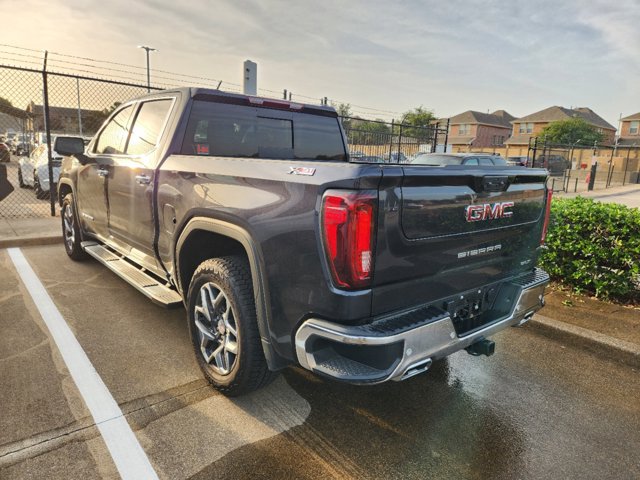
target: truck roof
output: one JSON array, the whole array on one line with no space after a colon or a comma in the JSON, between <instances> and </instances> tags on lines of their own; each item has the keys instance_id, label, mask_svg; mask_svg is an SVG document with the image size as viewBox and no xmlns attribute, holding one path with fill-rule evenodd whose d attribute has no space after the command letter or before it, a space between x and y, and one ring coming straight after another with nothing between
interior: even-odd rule
<instances>
[{"instance_id":1,"label":"truck roof","mask_svg":"<svg viewBox=\"0 0 640 480\"><path fill-rule=\"evenodd\" d=\"M192 98L196 98L217 97L225 103L231 103L270 107L277 108L287 108L296 111L307 111L312 110L323 113L324 115L337 116L335 109L330 106L297 102L287 100L225 92L217 89L196 87L181 87L177 88L157 91L135 98L138 100L157 97L159 95L176 92Z\"/></svg>"}]
</instances>

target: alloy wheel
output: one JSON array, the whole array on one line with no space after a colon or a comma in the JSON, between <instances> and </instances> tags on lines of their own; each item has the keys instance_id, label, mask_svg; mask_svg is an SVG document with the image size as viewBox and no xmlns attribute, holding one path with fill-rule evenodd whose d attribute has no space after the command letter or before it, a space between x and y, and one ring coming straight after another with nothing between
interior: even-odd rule
<instances>
[{"instance_id":1,"label":"alloy wheel","mask_svg":"<svg viewBox=\"0 0 640 480\"><path fill-rule=\"evenodd\" d=\"M74 245L75 241L74 224L74 218L72 209L71 205L67 204L64 209L63 215L64 235L64 240L67 247L70 251L73 250Z\"/></svg>"},{"instance_id":2,"label":"alloy wheel","mask_svg":"<svg viewBox=\"0 0 640 480\"><path fill-rule=\"evenodd\" d=\"M216 372L222 375L228 375L235 364L238 354L238 339L237 326L234 313L228 298L218 286L211 282L206 282L200 289L194 310L194 320L200 342L200 350L205 362L211 366Z\"/></svg>"}]
</instances>

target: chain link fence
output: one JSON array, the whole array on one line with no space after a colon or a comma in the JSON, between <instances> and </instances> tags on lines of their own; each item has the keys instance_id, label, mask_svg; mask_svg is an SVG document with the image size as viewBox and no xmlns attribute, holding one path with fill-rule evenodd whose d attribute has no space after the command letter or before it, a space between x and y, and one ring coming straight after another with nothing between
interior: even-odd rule
<instances>
[{"instance_id":1,"label":"chain link fence","mask_svg":"<svg viewBox=\"0 0 640 480\"><path fill-rule=\"evenodd\" d=\"M51 148L57 136L62 135L82 136L88 142L103 122L118 105L126 100L146 94L149 88L143 85L16 67L0 66L0 142L6 146L0 146L0 218L25 218L55 215L58 209L55 195L61 160L60 156Z\"/></svg>"},{"instance_id":2,"label":"chain link fence","mask_svg":"<svg viewBox=\"0 0 640 480\"><path fill-rule=\"evenodd\" d=\"M55 193L62 159L52 148L58 135L82 136L88 142L105 120L120 103L160 88L121 81L101 79L36 69L0 65L0 144L0 170L0 218L30 218L56 215L58 208ZM436 122L427 126L417 126L351 117L340 117L347 137L351 158L355 161L386 163L407 163L418 153L442 151L446 149L448 125Z\"/></svg>"}]
</instances>

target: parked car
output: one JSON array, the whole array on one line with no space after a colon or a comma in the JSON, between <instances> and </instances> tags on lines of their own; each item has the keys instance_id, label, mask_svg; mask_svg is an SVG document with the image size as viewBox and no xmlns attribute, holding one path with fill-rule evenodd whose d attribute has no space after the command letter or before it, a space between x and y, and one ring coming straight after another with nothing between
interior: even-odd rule
<instances>
[{"instance_id":1,"label":"parked car","mask_svg":"<svg viewBox=\"0 0 640 480\"><path fill-rule=\"evenodd\" d=\"M404 153L400 152L392 152L391 154L387 154L384 158L390 161L388 162L390 163L408 163L408 159L406 155Z\"/></svg>"},{"instance_id":2,"label":"parked car","mask_svg":"<svg viewBox=\"0 0 640 480\"><path fill-rule=\"evenodd\" d=\"M22 143L18 143L15 149L15 154L20 157L21 156L29 156L32 149L30 144L27 142L20 142Z\"/></svg>"},{"instance_id":3,"label":"parked car","mask_svg":"<svg viewBox=\"0 0 640 480\"><path fill-rule=\"evenodd\" d=\"M9 162L11 157L10 147L5 143L0 143L0 162Z\"/></svg>"},{"instance_id":4,"label":"parked car","mask_svg":"<svg viewBox=\"0 0 640 480\"><path fill-rule=\"evenodd\" d=\"M453 153L449 154L435 153L422 153L417 155L411 160L411 164L418 165L437 166L441 167L446 166L458 165L469 166L507 166L507 163L503 157L497 155L476 153Z\"/></svg>"},{"instance_id":5,"label":"parked car","mask_svg":"<svg viewBox=\"0 0 640 480\"><path fill-rule=\"evenodd\" d=\"M18 161L19 168L18 169L18 181L21 188L34 187L34 171L37 158L42 154L46 147L45 145L40 145L33 150L29 156L25 155L20 157Z\"/></svg>"},{"instance_id":6,"label":"parked car","mask_svg":"<svg viewBox=\"0 0 640 480\"><path fill-rule=\"evenodd\" d=\"M45 143L36 148L31 156L27 157L22 157L19 161L20 167L18 173L19 186L24 187L30 186L34 188L36 198L43 199L49 195L51 188L51 183L49 179L49 172L47 146ZM56 191L55 185L57 184L59 177L62 157L53 149L52 156L53 180L53 191ZM53 144L57 138L76 138L61 135L51 139Z\"/></svg>"},{"instance_id":7,"label":"parked car","mask_svg":"<svg viewBox=\"0 0 640 480\"><path fill-rule=\"evenodd\" d=\"M380 156L370 155L361 155L363 156L353 157L352 158L355 162L368 163L387 163L384 158Z\"/></svg>"},{"instance_id":8,"label":"parked car","mask_svg":"<svg viewBox=\"0 0 640 480\"><path fill-rule=\"evenodd\" d=\"M565 171L571 167L571 162L562 155L540 155L535 159L534 163L534 167L539 168L545 168L549 171L552 176L558 176L563 175Z\"/></svg>"},{"instance_id":9,"label":"parked car","mask_svg":"<svg viewBox=\"0 0 640 480\"><path fill-rule=\"evenodd\" d=\"M515 166L521 166L526 167L528 164L528 157L526 156L513 156L507 158L507 163L512 165Z\"/></svg>"},{"instance_id":10,"label":"parked car","mask_svg":"<svg viewBox=\"0 0 640 480\"><path fill-rule=\"evenodd\" d=\"M367 385L406 378L428 371L433 361L465 348L471 355L492 355L495 344L487 338L508 327L526 323L544 304L544 290L550 276L535 267L546 231L551 198L546 186L547 171L524 168L513 185L512 169L489 161L495 168L455 169L437 172L418 164L395 165L349 158L340 121L334 108L227 93L212 89L182 88L153 93L118 105L86 149L81 138L58 138L54 148L65 156L58 186L64 250L73 261L91 256L155 302L167 306L186 306L189 332L196 359L207 381L227 395L243 394L267 384L277 371L292 363L335 380ZM466 157L449 155L458 165Z\"/></svg>"}]
</instances>

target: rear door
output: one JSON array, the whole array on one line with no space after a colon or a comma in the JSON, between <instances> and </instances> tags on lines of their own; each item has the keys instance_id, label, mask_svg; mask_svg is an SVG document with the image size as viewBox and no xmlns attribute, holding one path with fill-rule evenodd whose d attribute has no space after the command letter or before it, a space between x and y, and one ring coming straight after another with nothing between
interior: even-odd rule
<instances>
[{"instance_id":1,"label":"rear door","mask_svg":"<svg viewBox=\"0 0 640 480\"><path fill-rule=\"evenodd\" d=\"M110 236L125 247L133 249L133 253L139 253L142 259L155 265L153 244L154 232L153 202L154 180L154 173L157 162L157 147L166 124L169 113L175 99L168 97L141 102L137 107L130 131L130 135L124 150L125 154L113 158L107 189L109 213L108 228Z\"/></svg>"},{"instance_id":2,"label":"rear door","mask_svg":"<svg viewBox=\"0 0 640 480\"><path fill-rule=\"evenodd\" d=\"M531 169L517 172L507 167L455 166L433 167L415 165L385 169L380 198L379 229L375 268L373 314L444 298L458 292L476 288L532 268L538 255L546 195L545 183L546 171Z\"/></svg>"}]
</instances>

